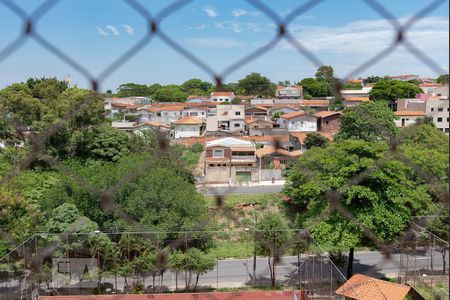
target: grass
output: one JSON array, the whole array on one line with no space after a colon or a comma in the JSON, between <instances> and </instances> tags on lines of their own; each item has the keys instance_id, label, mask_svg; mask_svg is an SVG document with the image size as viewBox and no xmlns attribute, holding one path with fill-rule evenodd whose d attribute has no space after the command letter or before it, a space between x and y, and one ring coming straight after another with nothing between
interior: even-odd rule
<instances>
[{"instance_id":1,"label":"grass","mask_svg":"<svg viewBox=\"0 0 450 300\"><path fill-rule=\"evenodd\" d=\"M215 248L210 251L213 252L218 252L219 259L234 258L242 258L251 257L253 254L253 241L249 240L243 241L222 240L217 243Z\"/></svg>"},{"instance_id":2,"label":"grass","mask_svg":"<svg viewBox=\"0 0 450 300\"><path fill-rule=\"evenodd\" d=\"M256 194L230 194L225 196L224 201L225 206L230 207L234 207L238 204L252 204L256 203L260 205L260 208L265 208L271 204L278 204L281 200L281 193L258 193ZM216 207L216 200L215 196L207 195L206 198L207 202L210 207Z\"/></svg>"}]
</instances>

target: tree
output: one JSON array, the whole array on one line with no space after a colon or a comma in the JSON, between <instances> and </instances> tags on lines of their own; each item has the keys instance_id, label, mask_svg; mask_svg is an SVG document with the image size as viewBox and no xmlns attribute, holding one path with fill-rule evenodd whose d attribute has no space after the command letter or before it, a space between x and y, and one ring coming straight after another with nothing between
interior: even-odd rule
<instances>
[{"instance_id":1,"label":"tree","mask_svg":"<svg viewBox=\"0 0 450 300\"><path fill-rule=\"evenodd\" d=\"M194 273L196 278L193 290L197 290L196 289L198 285L199 277L204 274L213 269L215 265L215 260L211 255L207 254L196 248L191 248L185 253L186 259L186 269L187 277L186 286L186 290L190 289L191 278Z\"/></svg>"},{"instance_id":2,"label":"tree","mask_svg":"<svg viewBox=\"0 0 450 300\"><path fill-rule=\"evenodd\" d=\"M96 127L88 132L86 137L87 143L87 149L89 152L89 156L98 159L113 161L118 161L121 157L130 153L130 149L129 138L127 134L108 125Z\"/></svg>"},{"instance_id":3,"label":"tree","mask_svg":"<svg viewBox=\"0 0 450 300\"><path fill-rule=\"evenodd\" d=\"M372 89L369 94L370 99L374 101L387 101L391 109L395 111L396 109L396 103L397 99L406 98L415 98L416 94L423 93L423 90L414 84L406 82L395 80L389 80L383 79L377 81Z\"/></svg>"},{"instance_id":4,"label":"tree","mask_svg":"<svg viewBox=\"0 0 450 300\"><path fill-rule=\"evenodd\" d=\"M444 85L448 85L449 83L449 74L443 74L445 75L441 75L436 79L436 83Z\"/></svg>"},{"instance_id":5,"label":"tree","mask_svg":"<svg viewBox=\"0 0 450 300\"><path fill-rule=\"evenodd\" d=\"M320 66L317 70L315 74L316 79L320 81L321 80L326 81L330 83L334 82L335 78L334 77L334 71L332 67L330 66Z\"/></svg>"},{"instance_id":6,"label":"tree","mask_svg":"<svg viewBox=\"0 0 450 300\"><path fill-rule=\"evenodd\" d=\"M350 107L346 109L340 118L341 126L339 131L337 137L341 139L346 139L351 138L360 139L368 141L388 140L396 135L397 129L394 122L395 116L384 101L370 101L362 103L358 106Z\"/></svg>"},{"instance_id":7,"label":"tree","mask_svg":"<svg viewBox=\"0 0 450 300\"><path fill-rule=\"evenodd\" d=\"M37 78L30 78L25 82L28 86L33 92L33 96L39 99L55 99L68 88L68 83L65 81L60 81L56 78L47 78L43 77L39 79Z\"/></svg>"},{"instance_id":8,"label":"tree","mask_svg":"<svg viewBox=\"0 0 450 300\"><path fill-rule=\"evenodd\" d=\"M169 269L175 272L175 279L176 287L175 291L178 291L178 276L181 271L185 270L186 264L186 259L184 253L180 250L175 250L171 252L171 253L168 260L168 265Z\"/></svg>"},{"instance_id":9,"label":"tree","mask_svg":"<svg viewBox=\"0 0 450 300\"><path fill-rule=\"evenodd\" d=\"M141 96L148 97L151 95L151 91L149 87L148 86L144 84L129 83L125 83L120 85L117 89L117 97L122 97Z\"/></svg>"},{"instance_id":10,"label":"tree","mask_svg":"<svg viewBox=\"0 0 450 300\"><path fill-rule=\"evenodd\" d=\"M364 84L375 83L382 78L378 76L370 76L366 78L363 81Z\"/></svg>"},{"instance_id":11,"label":"tree","mask_svg":"<svg viewBox=\"0 0 450 300\"><path fill-rule=\"evenodd\" d=\"M258 73L255 72L248 75L244 78L238 81L237 88L238 90L242 91L242 94L247 95L254 95L260 97L271 97L275 95L275 84L273 83L267 78Z\"/></svg>"},{"instance_id":12,"label":"tree","mask_svg":"<svg viewBox=\"0 0 450 300\"><path fill-rule=\"evenodd\" d=\"M318 147L322 148L326 147L330 140L327 138L317 133L308 133L305 138L304 142L305 146L309 149L313 147Z\"/></svg>"},{"instance_id":13,"label":"tree","mask_svg":"<svg viewBox=\"0 0 450 300\"><path fill-rule=\"evenodd\" d=\"M192 94L199 94L197 93L191 93L193 89L194 90L197 90L203 92L199 95L202 95L206 93L213 85L209 82L203 81L200 79L191 79L186 81L180 86L182 91L186 93Z\"/></svg>"},{"instance_id":14,"label":"tree","mask_svg":"<svg viewBox=\"0 0 450 300\"><path fill-rule=\"evenodd\" d=\"M256 228L257 230L256 235L257 251L262 255L267 255L272 287L276 287L275 267L277 260L287 249L287 243L289 236L288 227L283 217L277 213L266 213L258 222Z\"/></svg>"},{"instance_id":15,"label":"tree","mask_svg":"<svg viewBox=\"0 0 450 300\"><path fill-rule=\"evenodd\" d=\"M345 90L361 90L362 88L362 84L358 82L347 82L343 84L342 89Z\"/></svg>"},{"instance_id":16,"label":"tree","mask_svg":"<svg viewBox=\"0 0 450 300\"><path fill-rule=\"evenodd\" d=\"M319 80L312 78L306 78L299 82L299 83L303 88L305 94L305 98L318 97L325 97L331 95L331 91L330 86L328 82L323 80Z\"/></svg>"},{"instance_id":17,"label":"tree","mask_svg":"<svg viewBox=\"0 0 450 300\"><path fill-rule=\"evenodd\" d=\"M185 101L187 97L187 93L183 92L178 85L166 85L156 90L153 96L153 99L158 102L170 102Z\"/></svg>"},{"instance_id":18,"label":"tree","mask_svg":"<svg viewBox=\"0 0 450 300\"><path fill-rule=\"evenodd\" d=\"M369 142L361 140L345 140L332 143L326 148L314 148L304 153L290 171L285 188L285 192L290 199L286 204L298 228L307 228L320 245L327 251L342 251L348 248L352 254L355 246L369 245L372 241L368 241L368 231L375 235L378 243L388 243L398 237L400 233L408 227L412 216L430 213L434 208L433 198L431 194L431 186L417 176L413 170L402 161L386 157L388 146L383 142ZM347 271L347 275L351 277L353 260L350 254ZM361 175L366 175L356 183L352 180ZM381 157L385 158L382 164L377 163ZM335 195L331 200L330 194Z\"/></svg>"}]
</instances>

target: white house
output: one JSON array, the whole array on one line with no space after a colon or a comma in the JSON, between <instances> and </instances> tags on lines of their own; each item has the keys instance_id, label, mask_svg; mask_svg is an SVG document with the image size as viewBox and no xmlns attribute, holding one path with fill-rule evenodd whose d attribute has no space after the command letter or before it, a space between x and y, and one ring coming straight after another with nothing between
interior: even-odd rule
<instances>
[{"instance_id":1,"label":"white house","mask_svg":"<svg viewBox=\"0 0 450 300\"><path fill-rule=\"evenodd\" d=\"M174 130L174 138L176 139L180 138L193 137L198 137L202 135L203 135L204 128L205 122L202 120L196 117L185 117L173 122Z\"/></svg>"},{"instance_id":2,"label":"white house","mask_svg":"<svg viewBox=\"0 0 450 300\"><path fill-rule=\"evenodd\" d=\"M318 117L307 113L303 111L295 112L281 115L280 119L282 120L282 124L280 124L280 128L282 126L287 129L287 131L308 132L312 132L317 131Z\"/></svg>"},{"instance_id":3,"label":"white house","mask_svg":"<svg viewBox=\"0 0 450 300\"><path fill-rule=\"evenodd\" d=\"M235 132L241 132L245 130L245 125L244 121L245 115L245 105L217 105L215 110L210 110L207 117L207 132L215 132L219 130L232 133Z\"/></svg>"},{"instance_id":4,"label":"white house","mask_svg":"<svg viewBox=\"0 0 450 300\"><path fill-rule=\"evenodd\" d=\"M394 121L397 127L404 127L412 125L419 119L424 118L426 114L422 111L396 111L395 114L398 118L398 119Z\"/></svg>"},{"instance_id":5,"label":"white house","mask_svg":"<svg viewBox=\"0 0 450 300\"><path fill-rule=\"evenodd\" d=\"M232 92L218 91L216 92L212 92L211 94L210 101L215 102L230 102L235 98L235 94Z\"/></svg>"}]
</instances>

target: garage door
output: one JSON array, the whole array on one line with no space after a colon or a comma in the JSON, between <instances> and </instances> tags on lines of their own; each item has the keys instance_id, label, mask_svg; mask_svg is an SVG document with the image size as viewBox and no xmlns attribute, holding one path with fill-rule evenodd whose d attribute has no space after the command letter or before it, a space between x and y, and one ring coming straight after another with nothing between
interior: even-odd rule
<instances>
[{"instance_id":1,"label":"garage door","mask_svg":"<svg viewBox=\"0 0 450 300\"><path fill-rule=\"evenodd\" d=\"M251 172L237 171L236 174L236 181L241 182L251 181Z\"/></svg>"}]
</instances>

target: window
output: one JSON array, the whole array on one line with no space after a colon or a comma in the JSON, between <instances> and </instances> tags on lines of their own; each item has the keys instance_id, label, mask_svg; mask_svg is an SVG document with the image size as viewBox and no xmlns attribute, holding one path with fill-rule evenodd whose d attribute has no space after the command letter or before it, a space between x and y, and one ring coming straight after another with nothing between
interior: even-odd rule
<instances>
[{"instance_id":1,"label":"window","mask_svg":"<svg viewBox=\"0 0 450 300\"><path fill-rule=\"evenodd\" d=\"M241 115L241 112L240 111L236 111L235 114L236 116Z\"/></svg>"},{"instance_id":2,"label":"window","mask_svg":"<svg viewBox=\"0 0 450 300\"><path fill-rule=\"evenodd\" d=\"M449 128L445 128L445 133L449 133Z\"/></svg>"},{"instance_id":3,"label":"window","mask_svg":"<svg viewBox=\"0 0 450 300\"><path fill-rule=\"evenodd\" d=\"M443 120L443 118L437 118L437 122L442 122Z\"/></svg>"},{"instance_id":4,"label":"window","mask_svg":"<svg viewBox=\"0 0 450 300\"><path fill-rule=\"evenodd\" d=\"M234 125L235 129L236 127L240 127L240 124L239 123L235 123Z\"/></svg>"},{"instance_id":5,"label":"window","mask_svg":"<svg viewBox=\"0 0 450 300\"><path fill-rule=\"evenodd\" d=\"M217 149L213 151L213 157L224 157L224 151L220 149Z\"/></svg>"},{"instance_id":6,"label":"window","mask_svg":"<svg viewBox=\"0 0 450 300\"><path fill-rule=\"evenodd\" d=\"M438 111L441 112L443 111L443 108L438 108Z\"/></svg>"},{"instance_id":7,"label":"window","mask_svg":"<svg viewBox=\"0 0 450 300\"><path fill-rule=\"evenodd\" d=\"M328 126L329 122L329 121L325 121L325 122Z\"/></svg>"},{"instance_id":8,"label":"window","mask_svg":"<svg viewBox=\"0 0 450 300\"><path fill-rule=\"evenodd\" d=\"M434 110L433 106L431 109L432 113Z\"/></svg>"}]
</instances>

